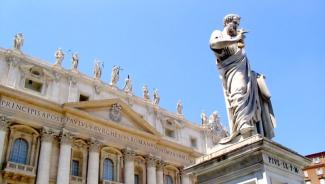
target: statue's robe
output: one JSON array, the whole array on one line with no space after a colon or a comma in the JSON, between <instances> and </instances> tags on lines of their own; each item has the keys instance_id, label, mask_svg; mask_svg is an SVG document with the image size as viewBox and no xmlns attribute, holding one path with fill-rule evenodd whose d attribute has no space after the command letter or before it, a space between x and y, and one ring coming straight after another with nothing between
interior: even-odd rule
<instances>
[{"instance_id":1,"label":"statue's robe","mask_svg":"<svg viewBox=\"0 0 325 184\"><path fill-rule=\"evenodd\" d=\"M225 48L217 49L211 48L215 53L217 57L217 66L219 70L223 84L224 91L226 100L228 113L231 123L231 134L235 135L239 134L244 125L256 127L256 131L266 137L271 138L274 136L273 128L275 127L275 120L271 104L269 93L265 84L264 77L251 70L247 57L244 51L244 49L238 48L237 42Z\"/></svg>"}]
</instances>

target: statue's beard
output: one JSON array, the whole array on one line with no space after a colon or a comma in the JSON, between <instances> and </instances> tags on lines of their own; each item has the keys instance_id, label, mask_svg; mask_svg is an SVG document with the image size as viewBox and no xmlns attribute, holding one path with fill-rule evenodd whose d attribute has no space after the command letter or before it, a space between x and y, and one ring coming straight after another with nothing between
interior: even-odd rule
<instances>
[{"instance_id":1,"label":"statue's beard","mask_svg":"<svg viewBox=\"0 0 325 184\"><path fill-rule=\"evenodd\" d=\"M236 36L237 34L237 26L233 24L229 24L227 27L227 34L230 36Z\"/></svg>"}]
</instances>

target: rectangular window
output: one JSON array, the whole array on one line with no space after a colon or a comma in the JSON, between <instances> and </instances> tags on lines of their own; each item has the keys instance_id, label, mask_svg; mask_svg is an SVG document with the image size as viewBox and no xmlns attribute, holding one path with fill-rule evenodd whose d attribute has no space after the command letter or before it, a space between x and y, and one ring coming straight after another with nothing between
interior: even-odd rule
<instances>
[{"instance_id":1,"label":"rectangular window","mask_svg":"<svg viewBox=\"0 0 325 184\"><path fill-rule=\"evenodd\" d=\"M43 84L41 82L37 82L33 80L29 79L26 79L25 82L25 88L30 89L32 90L40 93L42 90Z\"/></svg>"},{"instance_id":2,"label":"rectangular window","mask_svg":"<svg viewBox=\"0 0 325 184\"><path fill-rule=\"evenodd\" d=\"M72 160L71 171L71 175L74 176L79 176L79 161L77 160Z\"/></svg>"},{"instance_id":3,"label":"rectangular window","mask_svg":"<svg viewBox=\"0 0 325 184\"><path fill-rule=\"evenodd\" d=\"M80 102L85 101L89 101L89 96L88 96L81 94L80 93L79 100Z\"/></svg>"},{"instance_id":4,"label":"rectangular window","mask_svg":"<svg viewBox=\"0 0 325 184\"><path fill-rule=\"evenodd\" d=\"M175 131L174 130L166 129L165 130L165 135L172 138L175 138Z\"/></svg>"},{"instance_id":5,"label":"rectangular window","mask_svg":"<svg viewBox=\"0 0 325 184\"><path fill-rule=\"evenodd\" d=\"M191 147L196 148L197 148L197 139L192 137L190 139Z\"/></svg>"}]
</instances>

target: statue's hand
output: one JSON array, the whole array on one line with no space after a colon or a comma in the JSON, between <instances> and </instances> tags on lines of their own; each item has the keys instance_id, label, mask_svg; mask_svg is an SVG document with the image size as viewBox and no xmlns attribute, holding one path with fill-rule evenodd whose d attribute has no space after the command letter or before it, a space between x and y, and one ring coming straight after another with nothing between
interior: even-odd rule
<instances>
[{"instance_id":1,"label":"statue's hand","mask_svg":"<svg viewBox=\"0 0 325 184\"><path fill-rule=\"evenodd\" d=\"M245 39L246 35L245 37L245 33L247 33L249 32L243 29L239 29L238 32L238 34L237 34L240 40L241 40Z\"/></svg>"}]
</instances>

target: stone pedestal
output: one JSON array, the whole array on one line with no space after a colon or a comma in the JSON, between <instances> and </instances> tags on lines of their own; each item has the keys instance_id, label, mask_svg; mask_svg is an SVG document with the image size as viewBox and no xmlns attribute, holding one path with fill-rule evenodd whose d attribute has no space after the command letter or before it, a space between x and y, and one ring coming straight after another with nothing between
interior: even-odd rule
<instances>
[{"instance_id":1,"label":"stone pedestal","mask_svg":"<svg viewBox=\"0 0 325 184\"><path fill-rule=\"evenodd\" d=\"M289 149L266 138L264 138L259 135L253 136L231 145L225 146L223 148L205 156L199 158L194 165L190 166L185 169L185 173L191 174L196 176L199 184L246 184L304 184L304 178L302 169L310 163L310 160Z\"/></svg>"}]
</instances>

